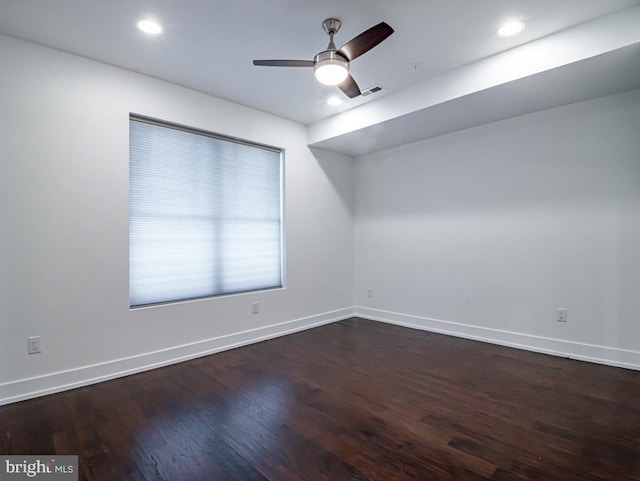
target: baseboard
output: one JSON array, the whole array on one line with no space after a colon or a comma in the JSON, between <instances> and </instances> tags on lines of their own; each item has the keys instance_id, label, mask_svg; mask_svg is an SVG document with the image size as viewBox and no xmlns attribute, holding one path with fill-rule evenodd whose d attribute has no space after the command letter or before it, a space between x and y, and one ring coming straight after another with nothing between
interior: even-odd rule
<instances>
[{"instance_id":1,"label":"baseboard","mask_svg":"<svg viewBox=\"0 0 640 481\"><path fill-rule=\"evenodd\" d=\"M580 343L441 320L363 307L341 309L271 325L125 358L0 384L0 405L7 404L93 384L177 363L331 323L356 316L367 319L516 348L579 360L640 371L640 352L609 347Z\"/></svg>"},{"instance_id":2,"label":"baseboard","mask_svg":"<svg viewBox=\"0 0 640 481\"><path fill-rule=\"evenodd\" d=\"M575 342L489 328L387 311L363 307L355 307L355 315L362 318L389 323L411 328L444 334L542 353L562 357L612 366L636 370L640 370L640 352L609 347Z\"/></svg>"},{"instance_id":3,"label":"baseboard","mask_svg":"<svg viewBox=\"0 0 640 481\"><path fill-rule=\"evenodd\" d=\"M97 383L181 362L238 347L289 334L353 317L354 308L345 308L337 310L227 335L111 361L14 381L0 384L0 405L16 402Z\"/></svg>"}]
</instances>

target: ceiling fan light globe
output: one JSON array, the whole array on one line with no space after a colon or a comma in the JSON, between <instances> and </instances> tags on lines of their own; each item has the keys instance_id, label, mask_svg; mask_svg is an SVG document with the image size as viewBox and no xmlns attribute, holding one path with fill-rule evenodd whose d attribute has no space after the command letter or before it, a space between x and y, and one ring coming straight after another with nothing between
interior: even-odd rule
<instances>
[{"instance_id":1,"label":"ceiling fan light globe","mask_svg":"<svg viewBox=\"0 0 640 481\"><path fill-rule=\"evenodd\" d=\"M320 83L331 86L340 84L342 82L347 78L348 72L345 67L338 65L325 65L317 68L315 72L315 76Z\"/></svg>"},{"instance_id":2,"label":"ceiling fan light globe","mask_svg":"<svg viewBox=\"0 0 640 481\"><path fill-rule=\"evenodd\" d=\"M338 85L346 79L349 73L349 65L348 61L334 51L326 51L316 56L314 68L314 73L317 80L321 83L327 85Z\"/></svg>"}]
</instances>

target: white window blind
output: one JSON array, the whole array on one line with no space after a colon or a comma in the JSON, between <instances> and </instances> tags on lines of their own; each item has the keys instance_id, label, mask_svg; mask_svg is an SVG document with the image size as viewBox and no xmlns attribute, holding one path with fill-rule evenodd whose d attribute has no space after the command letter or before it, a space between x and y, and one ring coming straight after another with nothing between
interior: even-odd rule
<instances>
[{"instance_id":1,"label":"white window blind","mask_svg":"<svg viewBox=\"0 0 640 481\"><path fill-rule=\"evenodd\" d=\"M130 174L129 205L130 307L279 287L283 285L282 230L282 154L280 150L238 141L136 117L130 117Z\"/></svg>"}]
</instances>

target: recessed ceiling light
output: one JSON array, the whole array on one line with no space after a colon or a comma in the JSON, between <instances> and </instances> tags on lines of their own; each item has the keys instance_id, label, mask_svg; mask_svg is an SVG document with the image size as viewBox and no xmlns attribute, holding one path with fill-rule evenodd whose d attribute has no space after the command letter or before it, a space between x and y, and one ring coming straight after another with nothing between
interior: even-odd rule
<instances>
[{"instance_id":1,"label":"recessed ceiling light","mask_svg":"<svg viewBox=\"0 0 640 481\"><path fill-rule=\"evenodd\" d=\"M157 22L153 20L147 19L143 19L137 23L138 28L144 32L149 34L156 35L161 33L162 29L161 25Z\"/></svg>"},{"instance_id":2,"label":"recessed ceiling light","mask_svg":"<svg viewBox=\"0 0 640 481\"><path fill-rule=\"evenodd\" d=\"M342 102L342 101L339 97L335 96L331 96L333 97L329 97L326 101L327 104L333 106L337 106L341 104Z\"/></svg>"},{"instance_id":3,"label":"recessed ceiling light","mask_svg":"<svg viewBox=\"0 0 640 481\"><path fill-rule=\"evenodd\" d=\"M502 25L497 31L497 35L502 37L506 37L514 35L522 31L525 27L524 21L516 20L511 20Z\"/></svg>"}]
</instances>

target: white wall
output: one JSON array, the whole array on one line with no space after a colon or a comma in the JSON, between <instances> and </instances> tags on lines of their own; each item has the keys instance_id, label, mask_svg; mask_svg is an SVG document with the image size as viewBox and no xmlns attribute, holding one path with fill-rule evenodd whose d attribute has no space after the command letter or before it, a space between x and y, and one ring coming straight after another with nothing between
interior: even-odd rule
<instances>
[{"instance_id":1,"label":"white wall","mask_svg":"<svg viewBox=\"0 0 640 481\"><path fill-rule=\"evenodd\" d=\"M640 129L640 91L636 90L502 121L357 158L355 174L355 293L358 312L367 317L510 345L640 369ZM557 306L568 308L568 323L558 323L555 319ZM367 287L374 289L372 298L367 297Z\"/></svg>"},{"instance_id":2,"label":"white wall","mask_svg":"<svg viewBox=\"0 0 640 481\"><path fill-rule=\"evenodd\" d=\"M352 166L343 156L318 152L314 155L306 146L306 130L302 125L125 70L6 37L0 39L0 215L0 404L149 367L349 316L352 312ZM128 305L128 113L132 112L280 147L286 148L286 203L287 289L226 297L130 311ZM27 336L41 335L43 353L27 356ZM251 301L260 301L260 314L251 316Z\"/></svg>"}]
</instances>

